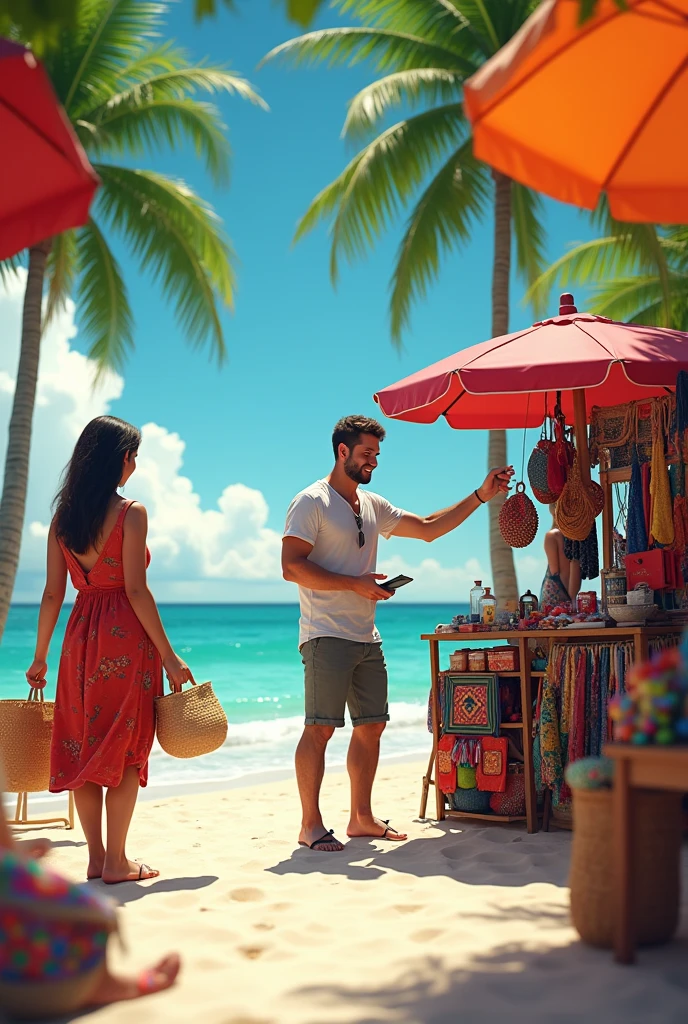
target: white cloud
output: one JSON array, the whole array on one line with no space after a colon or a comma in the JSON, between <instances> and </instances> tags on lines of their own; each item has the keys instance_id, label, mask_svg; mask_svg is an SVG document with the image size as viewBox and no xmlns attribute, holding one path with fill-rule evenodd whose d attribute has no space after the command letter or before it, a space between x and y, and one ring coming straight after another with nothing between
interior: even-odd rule
<instances>
[{"instance_id":1,"label":"white cloud","mask_svg":"<svg viewBox=\"0 0 688 1024\"><path fill-rule=\"evenodd\" d=\"M204 508L190 478L184 472L185 443L179 434L155 423L145 424L137 471L126 488L127 495L145 503L149 516L149 544L152 555L150 578L157 597L164 601L296 601L296 589L280 579L280 533L267 527L269 509L263 493L238 482L227 483L213 508ZM124 380L116 373L105 373L95 386L95 365L71 346L76 333L72 302L48 327L43 340L36 403L26 518L15 601L37 601L44 582L45 546L52 498L80 431L91 418L108 412L124 391ZM402 542L393 541L390 555L380 548L380 570L391 576L402 572L415 578L413 587L398 595L401 600L464 603L474 579L489 580L488 557L468 559L463 565L448 567L432 556L413 564L395 551ZM0 321L3 331L3 345L0 349L0 457L4 458L18 358L24 278L22 274L0 297ZM517 558L520 585L538 591L544 563L533 554Z\"/></svg>"}]
</instances>

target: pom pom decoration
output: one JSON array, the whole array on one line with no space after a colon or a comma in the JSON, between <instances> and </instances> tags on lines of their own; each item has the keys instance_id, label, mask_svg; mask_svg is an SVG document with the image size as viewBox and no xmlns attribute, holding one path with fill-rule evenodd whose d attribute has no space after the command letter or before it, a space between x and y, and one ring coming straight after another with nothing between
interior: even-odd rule
<instances>
[{"instance_id":1,"label":"pom pom decoration","mask_svg":"<svg viewBox=\"0 0 688 1024\"><path fill-rule=\"evenodd\" d=\"M500 511L499 518L499 526L500 532L506 544L513 548L523 548L532 543L537 533L539 519L537 511L533 502L525 493L525 486L523 482L519 482L516 487L516 493L505 501Z\"/></svg>"},{"instance_id":2,"label":"pom pom decoration","mask_svg":"<svg viewBox=\"0 0 688 1024\"><path fill-rule=\"evenodd\" d=\"M647 663L634 665L627 675L627 691L614 697L610 703L609 714L614 724L614 739L618 742L629 742L635 745L668 745L688 742L688 674L685 659L686 638L681 646L664 651Z\"/></svg>"}]
</instances>

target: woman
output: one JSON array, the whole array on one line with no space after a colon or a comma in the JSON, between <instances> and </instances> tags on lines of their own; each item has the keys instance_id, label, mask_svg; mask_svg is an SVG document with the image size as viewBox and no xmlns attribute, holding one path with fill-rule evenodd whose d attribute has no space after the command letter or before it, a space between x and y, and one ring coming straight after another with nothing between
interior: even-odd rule
<instances>
[{"instance_id":1,"label":"woman","mask_svg":"<svg viewBox=\"0 0 688 1024\"><path fill-rule=\"evenodd\" d=\"M553 520L552 527L545 536L544 548L547 557L548 567L542 584L540 596L540 607L550 609L565 604L574 605L580 586L581 580L580 563L576 560L569 560L565 553L565 539L556 525L555 514L556 505L550 504L550 510Z\"/></svg>"},{"instance_id":2,"label":"woman","mask_svg":"<svg viewBox=\"0 0 688 1024\"><path fill-rule=\"evenodd\" d=\"M144 506L124 499L116 492L134 473L141 436L137 428L108 415L90 421L80 436L55 501L55 512L48 536L47 581L40 608L35 658L26 675L31 686L45 686L49 646L65 595L67 570L78 595L66 628L58 676L51 753L51 792L74 790L77 811L88 844L89 860L86 878L100 878L108 884L157 877L158 871L128 859L124 848L139 788L147 784L148 760L155 733L154 698L162 694L162 667L175 690L191 677L187 665L173 652L145 578L150 556L146 546L147 516ZM102 837L103 803L106 811L106 843Z\"/></svg>"}]
</instances>

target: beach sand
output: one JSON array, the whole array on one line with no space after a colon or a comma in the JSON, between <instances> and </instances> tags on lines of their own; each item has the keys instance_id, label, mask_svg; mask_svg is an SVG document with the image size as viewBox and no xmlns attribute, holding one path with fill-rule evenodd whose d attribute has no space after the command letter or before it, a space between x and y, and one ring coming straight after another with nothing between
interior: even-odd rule
<instances>
[{"instance_id":1,"label":"beach sand","mask_svg":"<svg viewBox=\"0 0 688 1024\"><path fill-rule=\"evenodd\" d=\"M315 854L295 846L298 804L294 779L203 795L140 802L131 832L130 854L160 868L160 879L111 887L93 883L121 904L121 922L127 950L113 954L113 965L132 971L170 950L180 950L185 961L179 983L165 994L94 1011L78 1019L99 1024L194 1024L308 1024L318 1022L431 1022L578 1021L685 1023L688 1003L688 906L684 905L679 940L670 946L640 952L636 967L615 966L609 952L590 949L579 943L569 921L567 879L571 835L561 830L529 836L523 827L452 821L438 825L417 820L422 764L381 764L375 792L376 811L411 834L401 845L361 839L349 841L344 854ZM84 877L85 847L79 827L72 833L53 828L29 834L47 836L55 843L51 863L73 879ZM322 797L328 823L344 839L349 801L346 774L327 774Z\"/></svg>"}]
</instances>

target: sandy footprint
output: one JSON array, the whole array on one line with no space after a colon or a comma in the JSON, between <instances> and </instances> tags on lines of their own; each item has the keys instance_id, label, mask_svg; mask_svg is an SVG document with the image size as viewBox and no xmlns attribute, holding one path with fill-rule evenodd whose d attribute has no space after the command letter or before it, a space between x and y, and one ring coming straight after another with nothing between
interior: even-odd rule
<instances>
[{"instance_id":1,"label":"sandy footprint","mask_svg":"<svg viewBox=\"0 0 688 1024\"><path fill-rule=\"evenodd\" d=\"M419 904L402 904L393 906L392 909L403 915L415 913L424 908Z\"/></svg>"},{"instance_id":2,"label":"sandy footprint","mask_svg":"<svg viewBox=\"0 0 688 1024\"><path fill-rule=\"evenodd\" d=\"M251 887L244 887L231 890L229 894L230 899L237 902L257 902L264 899L265 895L262 889Z\"/></svg>"},{"instance_id":3,"label":"sandy footprint","mask_svg":"<svg viewBox=\"0 0 688 1024\"><path fill-rule=\"evenodd\" d=\"M417 943L425 943L430 942L438 938L445 933L443 929L427 928L414 933L410 936L411 940Z\"/></svg>"},{"instance_id":4,"label":"sandy footprint","mask_svg":"<svg viewBox=\"0 0 688 1024\"><path fill-rule=\"evenodd\" d=\"M247 945L238 947L238 952L247 959L252 960L258 959L267 951L267 947L256 945Z\"/></svg>"}]
</instances>

